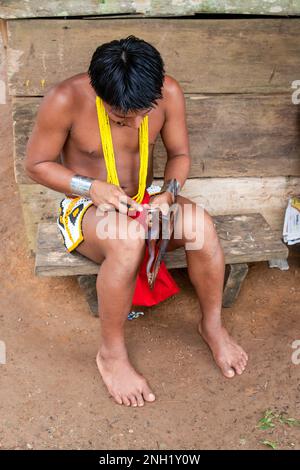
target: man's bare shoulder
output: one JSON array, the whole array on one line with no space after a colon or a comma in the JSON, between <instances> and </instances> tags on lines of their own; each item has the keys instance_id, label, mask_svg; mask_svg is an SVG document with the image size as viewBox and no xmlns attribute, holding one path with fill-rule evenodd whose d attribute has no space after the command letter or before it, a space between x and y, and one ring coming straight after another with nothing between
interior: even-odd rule
<instances>
[{"instance_id":1,"label":"man's bare shoulder","mask_svg":"<svg viewBox=\"0 0 300 470\"><path fill-rule=\"evenodd\" d=\"M61 109L68 110L72 110L76 105L80 99L80 97L86 93L88 82L87 74L83 73L68 78L52 86L47 92L44 97L42 101L44 106L48 106L52 105Z\"/></svg>"},{"instance_id":2,"label":"man's bare shoulder","mask_svg":"<svg viewBox=\"0 0 300 470\"><path fill-rule=\"evenodd\" d=\"M169 100L176 100L176 98L181 99L183 92L180 85L177 80L169 75L166 75L165 77L163 89L163 95L164 99Z\"/></svg>"},{"instance_id":3,"label":"man's bare shoulder","mask_svg":"<svg viewBox=\"0 0 300 470\"><path fill-rule=\"evenodd\" d=\"M80 109L81 103L88 86L87 74L78 74L54 85L48 90L42 100L39 108L38 119L44 122L56 121L57 125L62 125L65 127L70 127L73 121L73 117L76 116L77 110Z\"/></svg>"},{"instance_id":4,"label":"man's bare shoulder","mask_svg":"<svg viewBox=\"0 0 300 470\"><path fill-rule=\"evenodd\" d=\"M184 95L180 85L177 80L169 75L165 76L164 84L162 92L163 97L162 102L162 107L164 110L166 118L170 115L176 110L182 109L183 114L184 112L184 108L185 104Z\"/></svg>"}]
</instances>

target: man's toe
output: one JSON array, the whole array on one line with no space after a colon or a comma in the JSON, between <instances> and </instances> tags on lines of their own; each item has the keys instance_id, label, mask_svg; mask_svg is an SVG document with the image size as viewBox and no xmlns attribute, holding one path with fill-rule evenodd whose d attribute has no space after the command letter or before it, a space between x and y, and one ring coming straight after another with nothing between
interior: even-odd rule
<instances>
[{"instance_id":1,"label":"man's toe","mask_svg":"<svg viewBox=\"0 0 300 470\"><path fill-rule=\"evenodd\" d=\"M121 405L123 404L122 399L120 395L116 395L114 396L114 400L115 400L117 404Z\"/></svg>"},{"instance_id":2,"label":"man's toe","mask_svg":"<svg viewBox=\"0 0 300 470\"><path fill-rule=\"evenodd\" d=\"M238 363L235 367L236 372L239 376L240 375L242 374L244 369L241 363Z\"/></svg>"},{"instance_id":3,"label":"man's toe","mask_svg":"<svg viewBox=\"0 0 300 470\"><path fill-rule=\"evenodd\" d=\"M243 350L242 351L242 356L245 360L247 362L248 361L248 357L247 353Z\"/></svg>"},{"instance_id":4,"label":"man's toe","mask_svg":"<svg viewBox=\"0 0 300 470\"><path fill-rule=\"evenodd\" d=\"M136 407L137 407L137 400L135 396L134 395L130 395L129 397L131 404L131 406Z\"/></svg>"},{"instance_id":5,"label":"man's toe","mask_svg":"<svg viewBox=\"0 0 300 470\"><path fill-rule=\"evenodd\" d=\"M221 366L220 367L222 372L225 377L229 378L233 378L235 374L235 372L233 368L227 363L223 363L219 365Z\"/></svg>"},{"instance_id":6,"label":"man's toe","mask_svg":"<svg viewBox=\"0 0 300 470\"><path fill-rule=\"evenodd\" d=\"M247 360L243 357L241 359L241 361L240 361L244 368L245 368L247 364Z\"/></svg>"},{"instance_id":7,"label":"man's toe","mask_svg":"<svg viewBox=\"0 0 300 470\"><path fill-rule=\"evenodd\" d=\"M151 390L147 384L146 384L143 389L143 395L144 399L148 402L152 402L155 401L155 396L153 392Z\"/></svg>"},{"instance_id":8,"label":"man's toe","mask_svg":"<svg viewBox=\"0 0 300 470\"><path fill-rule=\"evenodd\" d=\"M144 400L141 393L137 393L137 403L139 407L144 406Z\"/></svg>"},{"instance_id":9,"label":"man's toe","mask_svg":"<svg viewBox=\"0 0 300 470\"><path fill-rule=\"evenodd\" d=\"M122 401L125 406L130 406L131 404L131 403L128 397L126 396L122 396Z\"/></svg>"}]
</instances>

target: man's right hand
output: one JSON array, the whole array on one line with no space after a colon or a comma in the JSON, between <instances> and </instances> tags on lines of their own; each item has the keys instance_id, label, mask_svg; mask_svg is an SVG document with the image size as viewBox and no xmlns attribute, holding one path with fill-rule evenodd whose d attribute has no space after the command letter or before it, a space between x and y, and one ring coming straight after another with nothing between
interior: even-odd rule
<instances>
[{"instance_id":1,"label":"man's right hand","mask_svg":"<svg viewBox=\"0 0 300 470\"><path fill-rule=\"evenodd\" d=\"M99 208L104 211L108 211L116 209L122 213L127 214L131 211L142 211L143 207L137 203L124 192L123 189L113 184L98 180L94 180L90 188L90 196L95 206Z\"/></svg>"}]
</instances>

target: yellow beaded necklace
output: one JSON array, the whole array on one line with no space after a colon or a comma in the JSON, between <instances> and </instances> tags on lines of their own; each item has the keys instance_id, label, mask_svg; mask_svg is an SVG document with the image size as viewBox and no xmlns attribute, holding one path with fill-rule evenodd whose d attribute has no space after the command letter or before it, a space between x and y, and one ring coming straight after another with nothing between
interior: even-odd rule
<instances>
[{"instance_id":1,"label":"yellow beaded necklace","mask_svg":"<svg viewBox=\"0 0 300 470\"><path fill-rule=\"evenodd\" d=\"M102 139L102 146L107 172L107 182L115 185L120 186L117 172L112 139L109 118L102 101L98 95L96 101L97 112L100 135L100 139ZM143 119L139 128L139 145L140 157L139 180L139 184L138 193L133 198L137 203L141 203L145 192L147 176L148 166L148 116L145 116Z\"/></svg>"}]
</instances>

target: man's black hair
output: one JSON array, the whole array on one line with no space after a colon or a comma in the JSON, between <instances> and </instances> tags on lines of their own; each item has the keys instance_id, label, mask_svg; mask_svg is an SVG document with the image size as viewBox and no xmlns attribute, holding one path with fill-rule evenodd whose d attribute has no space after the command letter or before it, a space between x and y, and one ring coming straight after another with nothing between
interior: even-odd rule
<instances>
[{"instance_id":1,"label":"man's black hair","mask_svg":"<svg viewBox=\"0 0 300 470\"><path fill-rule=\"evenodd\" d=\"M164 64L161 56L155 47L143 40L135 37L132 35L124 39L111 41L100 46L94 52L88 71L91 84L98 96L111 106L125 113L135 111L151 108L158 103L156 100L162 98L162 89L164 77Z\"/></svg>"}]
</instances>

